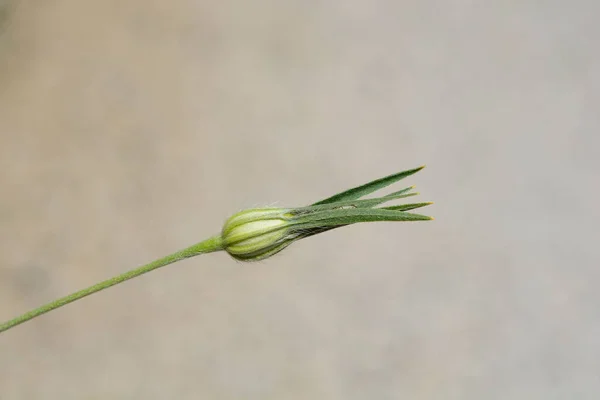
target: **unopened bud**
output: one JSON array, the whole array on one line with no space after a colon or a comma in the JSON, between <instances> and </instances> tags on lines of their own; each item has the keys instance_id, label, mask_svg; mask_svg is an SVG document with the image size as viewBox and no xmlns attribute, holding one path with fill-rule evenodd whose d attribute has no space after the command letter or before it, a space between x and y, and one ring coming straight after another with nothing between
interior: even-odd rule
<instances>
[{"instance_id":1,"label":"unopened bud","mask_svg":"<svg viewBox=\"0 0 600 400\"><path fill-rule=\"evenodd\" d=\"M431 220L431 217L406 212L406 211L426 206L432 203L416 203L382 207L376 206L390 201L415 195L412 186L378 198L362 199L367 195L415 173L424 167L419 167L382 178L337 194L306 207L285 209L279 208L265 208L245 210L235 214L227 220L222 230L220 241L221 247L236 259L244 261L258 261L272 256L297 240L343 226L364 222L399 221L418 221Z\"/></svg>"},{"instance_id":2,"label":"unopened bud","mask_svg":"<svg viewBox=\"0 0 600 400\"><path fill-rule=\"evenodd\" d=\"M250 209L235 214L226 221L222 231L222 243L225 250L234 258L245 261L257 261L268 257L283 249L294 240L294 235L291 235L289 218L292 217L288 209L270 208Z\"/></svg>"}]
</instances>

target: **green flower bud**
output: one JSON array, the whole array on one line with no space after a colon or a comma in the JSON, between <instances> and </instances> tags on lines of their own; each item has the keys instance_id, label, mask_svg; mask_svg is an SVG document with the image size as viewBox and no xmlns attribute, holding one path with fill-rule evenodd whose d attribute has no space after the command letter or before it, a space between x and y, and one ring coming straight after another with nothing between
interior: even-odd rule
<instances>
[{"instance_id":1,"label":"green flower bud","mask_svg":"<svg viewBox=\"0 0 600 400\"><path fill-rule=\"evenodd\" d=\"M223 248L234 258L244 261L257 261L268 257L280 251L292 242L295 238L290 229L290 220L293 216L287 209L271 208L251 209L236 213L226 221L221 234Z\"/></svg>"},{"instance_id":2,"label":"green flower bud","mask_svg":"<svg viewBox=\"0 0 600 400\"><path fill-rule=\"evenodd\" d=\"M261 208L242 211L229 218L222 229L220 241L221 247L236 259L244 261L258 261L269 257L284 249L296 240L328 231L340 227L362 222L401 221L424 221L433 219L423 215L410 213L406 211L426 206L432 203L416 203L382 207L377 206L392 200L409 197L418 194L412 192L413 186L376 198L364 199L363 197L415 173L424 167L420 167L394 174L342 192L306 207L288 209L276 208Z\"/></svg>"}]
</instances>

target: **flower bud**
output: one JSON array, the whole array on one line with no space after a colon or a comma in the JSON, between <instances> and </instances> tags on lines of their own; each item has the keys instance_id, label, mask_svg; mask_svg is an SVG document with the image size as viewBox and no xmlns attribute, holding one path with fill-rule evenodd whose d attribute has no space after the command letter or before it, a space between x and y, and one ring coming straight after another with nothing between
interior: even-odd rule
<instances>
[{"instance_id":1,"label":"flower bud","mask_svg":"<svg viewBox=\"0 0 600 400\"><path fill-rule=\"evenodd\" d=\"M223 247L232 257L244 261L257 261L268 257L282 250L294 241L295 237L291 232L289 220L292 216L287 209L271 208L251 209L242 211L229 218L224 225L221 236Z\"/></svg>"},{"instance_id":2,"label":"flower bud","mask_svg":"<svg viewBox=\"0 0 600 400\"><path fill-rule=\"evenodd\" d=\"M412 192L413 186L376 198L364 199L365 196L420 171L424 167L419 167L414 169L400 172L339 193L309 206L289 209L275 208L267 208L251 209L239 212L228 219L223 227L220 239L220 247L236 259L244 261L259 261L279 252L295 241L340 227L363 222L400 221L423 221L433 219L424 215L409 213L405 211L427 206L432 203L416 203L382 207L375 206L397 199L404 198L418 194Z\"/></svg>"}]
</instances>

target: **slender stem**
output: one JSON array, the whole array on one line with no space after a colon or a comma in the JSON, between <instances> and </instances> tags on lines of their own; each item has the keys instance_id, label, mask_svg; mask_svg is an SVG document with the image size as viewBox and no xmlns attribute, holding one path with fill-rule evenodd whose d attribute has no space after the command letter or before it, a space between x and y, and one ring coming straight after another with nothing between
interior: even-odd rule
<instances>
[{"instance_id":1,"label":"slender stem","mask_svg":"<svg viewBox=\"0 0 600 400\"><path fill-rule=\"evenodd\" d=\"M0 333L55 309L59 308L72 302L110 287L139 276L148 272L175 262L201 254L222 250L221 236L214 236L204 241L191 246L187 248L149 263L79 291L53 301L45 305L41 306L10 320L0 324Z\"/></svg>"}]
</instances>

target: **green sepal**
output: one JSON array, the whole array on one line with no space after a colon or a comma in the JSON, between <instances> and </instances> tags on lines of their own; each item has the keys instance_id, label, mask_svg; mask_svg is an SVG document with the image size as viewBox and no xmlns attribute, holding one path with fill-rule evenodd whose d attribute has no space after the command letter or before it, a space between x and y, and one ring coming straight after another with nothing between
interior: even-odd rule
<instances>
[{"instance_id":1,"label":"green sepal","mask_svg":"<svg viewBox=\"0 0 600 400\"><path fill-rule=\"evenodd\" d=\"M433 204L432 202L425 202L421 203L415 203L393 206L379 208L382 210L401 211L406 211L418 208L427 206ZM341 227L346 225L337 225L335 226L330 226L319 228L309 228L304 232L302 233L302 237L306 238L307 237L312 236L316 234L321 233L337 228ZM425 220L428 220L434 219L430 217ZM417 214L410 214L413 215L419 215Z\"/></svg>"},{"instance_id":2,"label":"green sepal","mask_svg":"<svg viewBox=\"0 0 600 400\"><path fill-rule=\"evenodd\" d=\"M291 210L291 214L299 215L311 212L330 210L344 208L371 208L375 206L389 201L418 195L416 192L411 193L407 193L415 187L411 186L402 190L392 193L382 197L362 200L353 200L341 201L324 204L313 205L306 207L299 208Z\"/></svg>"},{"instance_id":3,"label":"green sepal","mask_svg":"<svg viewBox=\"0 0 600 400\"><path fill-rule=\"evenodd\" d=\"M345 225L362 222L404 221L416 221L431 220L431 217L422 215L393 210L364 208L356 208L352 209L341 209L317 212L304 216L300 216L292 221L293 229L301 229L299 230Z\"/></svg>"},{"instance_id":4,"label":"green sepal","mask_svg":"<svg viewBox=\"0 0 600 400\"><path fill-rule=\"evenodd\" d=\"M401 172L382 178L372 181L368 183L342 192L320 201L311 205L317 205L333 203L343 201L354 200L369 194L377 190L381 189L390 185L419 171L425 167L421 166L417 168Z\"/></svg>"},{"instance_id":5,"label":"green sepal","mask_svg":"<svg viewBox=\"0 0 600 400\"><path fill-rule=\"evenodd\" d=\"M397 211L405 211L412 210L418 208L427 206L433 204L432 202L424 202L422 203L415 203L407 204L392 206L382 207L381 209Z\"/></svg>"}]
</instances>

